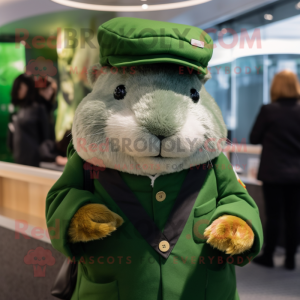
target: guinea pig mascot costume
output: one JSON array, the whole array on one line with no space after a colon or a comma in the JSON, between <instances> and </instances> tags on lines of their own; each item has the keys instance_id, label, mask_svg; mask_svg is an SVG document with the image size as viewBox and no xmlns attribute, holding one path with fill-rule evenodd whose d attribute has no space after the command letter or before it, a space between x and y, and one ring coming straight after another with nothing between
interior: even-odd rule
<instances>
[{"instance_id":1,"label":"guinea pig mascot costume","mask_svg":"<svg viewBox=\"0 0 300 300\"><path fill-rule=\"evenodd\" d=\"M77 262L78 270L71 300L239 300L236 286L235 265L243 266L250 262L259 252L263 244L262 229L258 208L237 176L227 158L222 151L226 144L227 131L219 107L203 86L210 76L207 67L213 51L213 41L201 28L163 22L123 17L110 20L99 27L100 63L90 68L89 77L94 89L82 101L76 110L72 131L73 139L68 149L68 162L62 175L48 193L46 205L46 216L48 228L59 226L60 234L52 239L53 247L68 257L71 263Z\"/></svg>"}]
</instances>

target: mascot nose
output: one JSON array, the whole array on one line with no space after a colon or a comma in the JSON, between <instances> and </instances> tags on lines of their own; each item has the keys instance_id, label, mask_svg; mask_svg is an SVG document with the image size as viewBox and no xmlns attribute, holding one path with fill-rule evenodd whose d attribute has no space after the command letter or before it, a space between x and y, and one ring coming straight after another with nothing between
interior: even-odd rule
<instances>
[{"instance_id":1,"label":"mascot nose","mask_svg":"<svg viewBox=\"0 0 300 300\"><path fill-rule=\"evenodd\" d=\"M161 141L166 138L165 136L161 135L157 135L157 138Z\"/></svg>"}]
</instances>

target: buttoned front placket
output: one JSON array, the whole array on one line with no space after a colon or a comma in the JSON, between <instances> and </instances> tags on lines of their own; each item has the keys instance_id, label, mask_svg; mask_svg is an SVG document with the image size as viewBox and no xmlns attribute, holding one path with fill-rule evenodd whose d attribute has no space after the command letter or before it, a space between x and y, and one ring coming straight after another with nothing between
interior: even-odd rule
<instances>
[{"instance_id":1,"label":"buttoned front placket","mask_svg":"<svg viewBox=\"0 0 300 300\"><path fill-rule=\"evenodd\" d=\"M164 227L169 217L183 182L188 171L184 171L179 173L174 173L163 176L159 176L154 182L153 187L152 197L153 211L153 215L154 221L158 228L163 232ZM163 253L167 253L170 249L170 242L165 238L161 238L158 245L159 250Z\"/></svg>"}]
</instances>

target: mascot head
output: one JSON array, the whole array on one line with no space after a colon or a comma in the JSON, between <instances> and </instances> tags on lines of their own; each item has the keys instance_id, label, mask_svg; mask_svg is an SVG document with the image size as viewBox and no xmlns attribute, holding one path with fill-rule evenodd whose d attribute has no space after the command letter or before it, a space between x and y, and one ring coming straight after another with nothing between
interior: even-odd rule
<instances>
[{"instance_id":1,"label":"mascot head","mask_svg":"<svg viewBox=\"0 0 300 300\"><path fill-rule=\"evenodd\" d=\"M98 32L98 39L100 47L100 64L90 67L89 76L93 89L82 101L76 111L72 131L74 148L82 159L94 164L134 174L143 175L165 174L175 172L208 162L219 155L226 143L227 130L218 106L206 90L204 84L210 77L207 69L207 65L212 55L213 45L211 38L201 29L190 26L131 18L115 18L101 25Z\"/></svg>"}]
</instances>

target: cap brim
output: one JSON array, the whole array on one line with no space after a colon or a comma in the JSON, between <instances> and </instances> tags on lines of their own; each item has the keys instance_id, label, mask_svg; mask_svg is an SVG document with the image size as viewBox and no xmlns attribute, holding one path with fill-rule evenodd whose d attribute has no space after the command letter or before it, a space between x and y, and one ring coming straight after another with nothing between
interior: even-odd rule
<instances>
[{"instance_id":1,"label":"cap brim","mask_svg":"<svg viewBox=\"0 0 300 300\"><path fill-rule=\"evenodd\" d=\"M179 57L165 56L167 55L161 56L156 55L158 56L144 56L137 58L138 57L122 56L108 56L107 60L111 66L118 67L122 67L126 66L126 67L146 64L165 63L171 63L187 67L200 74L206 75L207 73L207 68L202 67L192 62L190 62L185 59L184 60Z\"/></svg>"}]
</instances>

